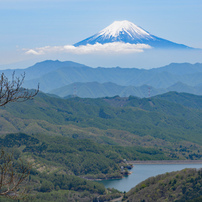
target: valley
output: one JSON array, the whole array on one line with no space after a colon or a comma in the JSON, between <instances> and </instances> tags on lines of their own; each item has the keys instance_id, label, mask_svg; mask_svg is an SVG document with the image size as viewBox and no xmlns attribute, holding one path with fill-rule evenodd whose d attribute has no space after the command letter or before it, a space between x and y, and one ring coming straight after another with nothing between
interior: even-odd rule
<instances>
[{"instance_id":1,"label":"valley","mask_svg":"<svg viewBox=\"0 0 202 202\"><path fill-rule=\"evenodd\" d=\"M0 109L0 143L6 152L14 152L14 162L18 162L21 159L32 164L27 189L29 196L29 200L36 201L45 201L49 198L54 198L54 201L60 201L67 197L70 202L75 200L82 201L111 200L115 198L126 197L126 195L115 189L106 188L101 184L93 180L120 179L130 174L130 169L134 162L148 162L148 163L165 161L170 162L176 162L193 163L202 161L202 96L193 94L176 92L169 92L153 96L142 96L142 98L135 96L107 96L92 98L83 98L70 95L60 97L52 93L45 93L41 91L32 99L25 102L17 103L11 103ZM56 69L55 62L49 61L48 64L53 64L52 70ZM27 69L28 72L34 77L32 70ZM171 66L168 67L169 71L173 71ZM95 89L97 89L96 83L93 83ZM62 66L68 63L60 63ZM131 198L129 192L127 197ZM159 68L154 71L161 71ZM78 68L83 68L78 64ZM91 72L96 70L89 69Z\"/></svg>"},{"instance_id":2,"label":"valley","mask_svg":"<svg viewBox=\"0 0 202 202\"><path fill-rule=\"evenodd\" d=\"M0 112L0 202L202 202L202 196L202 42L201 38L202 26L202 4L200 0L171 1L128 1L59 0L19 0L0 1Z\"/></svg>"}]
</instances>

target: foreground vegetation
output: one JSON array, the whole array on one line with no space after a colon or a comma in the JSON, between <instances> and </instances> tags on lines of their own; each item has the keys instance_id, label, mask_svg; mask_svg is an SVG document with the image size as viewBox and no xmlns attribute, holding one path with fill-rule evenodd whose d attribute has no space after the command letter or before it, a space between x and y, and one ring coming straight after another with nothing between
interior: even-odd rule
<instances>
[{"instance_id":1,"label":"foreground vegetation","mask_svg":"<svg viewBox=\"0 0 202 202\"><path fill-rule=\"evenodd\" d=\"M126 160L193 160L202 159L202 139L201 135L202 129L202 114L201 97L187 94L180 94L172 92L167 94L147 99L141 99L133 97L125 98L115 97L111 98L89 99L74 98L65 100L63 99L51 97L45 94L41 93L34 99L18 105L14 103L9 105L5 108L0 110L0 145L4 148L6 152L13 152L15 161L22 159L33 165L28 180L27 191L29 194L29 200L36 201L63 201L68 199L68 201L98 201L104 201L119 197L123 194L115 190L106 190L103 185L97 182L91 181L93 179L107 179L120 178L128 174L130 166ZM173 194L181 200L173 188L165 186L170 191L168 195L162 196L169 198ZM128 193L125 197L130 201L132 194ZM181 180L172 185L180 186ZM158 184L159 180L154 180L154 184ZM172 174L167 177L172 180ZM165 192L161 188L159 192ZM162 197L157 194L154 197ZM142 190L138 188L137 193Z\"/></svg>"},{"instance_id":2,"label":"foreground vegetation","mask_svg":"<svg viewBox=\"0 0 202 202\"><path fill-rule=\"evenodd\" d=\"M141 99L133 97L125 98L115 97L111 98L89 99L72 98L67 100L63 99L50 97L44 94L40 94L33 100L20 104L19 106L14 103L9 105L4 109L0 111L0 129L1 134L15 133L22 132L26 134L36 134L59 135L70 137L76 139L90 139L98 143L117 146L137 146L149 148L157 148L162 150L165 155L163 158L186 159L200 159L202 156L201 151L202 139L201 135L202 127L202 123L201 96L196 96L188 94L181 94L172 92L161 96L148 99Z\"/></svg>"},{"instance_id":3,"label":"foreground vegetation","mask_svg":"<svg viewBox=\"0 0 202 202\"><path fill-rule=\"evenodd\" d=\"M198 170L194 169L183 169L185 170L174 172L168 173L154 177L152 177L142 182L128 192L128 193L124 195L124 197L123 201L131 202L132 200L133 202L140 201L146 201L144 202L154 201L158 202L167 201L173 202L174 201L178 202L191 201L195 201L199 200L200 201L202 193L202 186L201 188L202 180L202 169Z\"/></svg>"},{"instance_id":4,"label":"foreground vegetation","mask_svg":"<svg viewBox=\"0 0 202 202\"><path fill-rule=\"evenodd\" d=\"M30 163L32 166L29 177L27 178L26 189L28 196L27 201L46 201L50 198L50 201L63 201L68 199L68 201L91 201L99 197L103 198L103 200L107 198L110 199L121 196L121 193L116 190L106 190L104 186L100 183L85 179L84 177L89 177L93 178L97 177L104 178L109 177L113 178L122 177L123 173L121 172L120 165L126 166L121 157L111 150L105 152L103 147L85 140L77 141L73 139L62 137L54 137L38 136L36 137L24 134L9 134L0 140L1 145L3 146L6 153L13 153L14 163L21 159Z\"/></svg>"}]
</instances>

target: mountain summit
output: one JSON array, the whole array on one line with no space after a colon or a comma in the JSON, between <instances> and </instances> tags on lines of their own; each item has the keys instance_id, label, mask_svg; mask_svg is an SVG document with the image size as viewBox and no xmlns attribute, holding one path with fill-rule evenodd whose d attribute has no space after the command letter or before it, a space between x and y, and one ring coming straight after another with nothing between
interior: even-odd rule
<instances>
[{"instance_id":1,"label":"mountain summit","mask_svg":"<svg viewBox=\"0 0 202 202\"><path fill-rule=\"evenodd\" d=\"M103 44L107 43L120 42L134 44L147 44L151 46L151 47L160 48L189 48L191 48L182 44L178 44L167 40L162 38L157 37L144 30L133 23L126 20L122 21L116 21L114 22L110 25L96 34L73 45L76 46L91 44L92 45L98 43Z\"/></svg>"}]
</instances>

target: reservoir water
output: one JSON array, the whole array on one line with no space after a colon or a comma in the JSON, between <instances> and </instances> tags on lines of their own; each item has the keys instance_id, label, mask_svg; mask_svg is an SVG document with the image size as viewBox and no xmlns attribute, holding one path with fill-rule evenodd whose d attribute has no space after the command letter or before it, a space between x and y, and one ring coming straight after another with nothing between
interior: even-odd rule
<instances>
[{"instance_id":1,"label":"reservoir water","mask_svg":"<svg viewBox=\"0 0 202 202\"><path fill-rule=\"evenodd\" d=\"M202 168L202 164L168 164L170 165L164 164L142 164L138 165L134 165L134 166L131 170L132 174L128 176L121 179L113 180L104 180L99 182L102 183L103 183L106 188L114 188L118 190L123 192L126 191L126 192L141 182L147 179L147 178L168 172L177 171L181 170L185 168L198 168L196 169Z\"/></svg>"}]
</instances>

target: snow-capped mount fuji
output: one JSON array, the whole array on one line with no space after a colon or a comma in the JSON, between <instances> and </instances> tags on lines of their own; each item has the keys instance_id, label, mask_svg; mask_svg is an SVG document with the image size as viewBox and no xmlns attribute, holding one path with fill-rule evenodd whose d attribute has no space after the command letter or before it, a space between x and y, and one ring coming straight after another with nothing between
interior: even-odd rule
<instances>
[{"instance_id":1,"label":"snow-capped mount fuji","mask_svg":"<svg viewBox=\"0 0 202 202\"><path fill-rule=\"evenodd\" d=\"M133 23L126 20L122 21L116 21L114 22L110 25L96 34L73 45L76 46L91 44L92 45L98 43L103 44L107 43L120 42L134 44L147 44L155 48L174 48L187 49L191 48L187 46L182 44L178 44L167 40L162 38L157 37L144 30Z\"/></svg>"}]
</instances>

